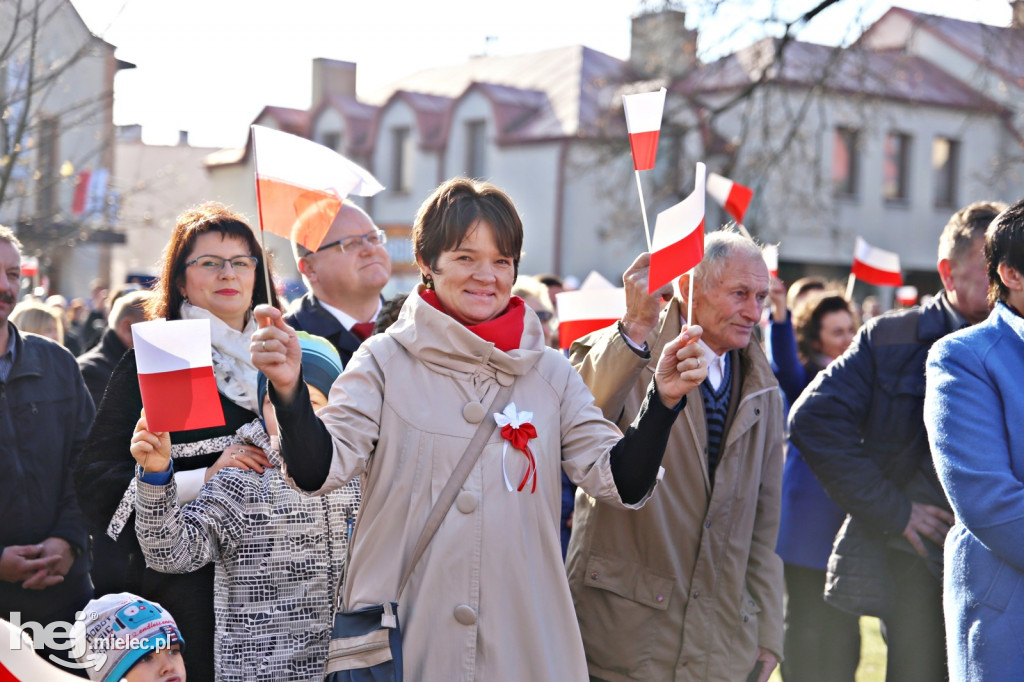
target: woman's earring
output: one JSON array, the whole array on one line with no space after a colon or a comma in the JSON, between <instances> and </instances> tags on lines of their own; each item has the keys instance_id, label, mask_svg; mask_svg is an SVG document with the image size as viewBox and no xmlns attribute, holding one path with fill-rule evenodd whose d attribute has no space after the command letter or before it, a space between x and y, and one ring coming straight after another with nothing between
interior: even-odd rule
<instances>
[{"instance_id":1,"label":"woman's earring","mask_svg":"<svg viewBox=\"0 0 1024 682\"><path fill-rule=\"evenodd\" d=\"M425 285L426 289L431 290L434 288L434 282L432 276L428 275L425 278Z\"/></svg>"}]
</instances>

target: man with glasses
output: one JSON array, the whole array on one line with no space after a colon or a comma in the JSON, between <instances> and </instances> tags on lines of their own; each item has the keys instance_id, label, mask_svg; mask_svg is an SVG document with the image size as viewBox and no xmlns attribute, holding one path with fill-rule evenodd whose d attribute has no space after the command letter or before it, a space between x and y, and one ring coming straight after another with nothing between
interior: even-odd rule
<instances>
[{"instance_id":1,"label":"man with glasses","mask_svg":"<svg viewBox=\"0 0 1024 682\"><path fill-rule=\"evenodd\" d=\"M391 275L391 260L385 247L386 236L363 210L346 199L317 251L313 252L293 241L293 251L298 268L309 290L284 318L293 328L326 338L336 347L344 365L364 339L370 335L383 300L380 293Z\"/></svg>"}]
</instances>

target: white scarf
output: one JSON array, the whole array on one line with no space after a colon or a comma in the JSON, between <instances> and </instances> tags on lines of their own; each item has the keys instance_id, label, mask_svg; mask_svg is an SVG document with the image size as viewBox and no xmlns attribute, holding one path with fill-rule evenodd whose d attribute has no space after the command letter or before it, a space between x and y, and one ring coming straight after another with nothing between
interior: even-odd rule
<instances>
[{"instance_id":1,"label":"white scarf","mask_svg":"<svg viewBox=\"0 0 1024 682\"><path fill-rule=\"evenodd\" d=\"M210 321L213 368L218 389L222 394L236 404L259 415L259 409L256 384L257 370L251 362L250 345L252 334L258 329L254 317L250 314L243 330L237 331L206 309L195 306L188 302L183 302L180 310L181 318L187 320L206 319Z\"/></svg>"}]
</instances>

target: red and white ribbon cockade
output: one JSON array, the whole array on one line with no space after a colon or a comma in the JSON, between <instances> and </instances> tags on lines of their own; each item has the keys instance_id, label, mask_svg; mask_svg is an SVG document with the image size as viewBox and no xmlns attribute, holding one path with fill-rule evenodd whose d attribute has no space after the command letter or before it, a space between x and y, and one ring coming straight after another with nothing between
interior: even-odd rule
<instances>
[{"instance_id":1,"label":"red and white ribbon cockade","mask_svg":"<svg viewBox=\"0 0 1024 682\"><path fill-rule=\"evenodd\" d=\"M533 416L532 412L517 412L514 401L507 406L502 413L493 413L494 418L501 430L501 435L505 440L502 456L502 470L505 483L508 491L513 491L513 486L509 479L506 467L506 456L509 443L515 448L523 452L527 459L527 465L525 473L516 490L522 491L532 475L533 479L530 493L535 493L537 480L537 467L535 458L528 444L529 440L537 437L536 429L530 422Z\"/></svg>"}]
</instances>

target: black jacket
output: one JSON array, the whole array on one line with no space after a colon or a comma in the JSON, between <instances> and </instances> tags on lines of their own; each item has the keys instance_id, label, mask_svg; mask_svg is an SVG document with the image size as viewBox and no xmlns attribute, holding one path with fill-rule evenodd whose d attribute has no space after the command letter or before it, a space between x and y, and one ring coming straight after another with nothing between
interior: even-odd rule
<instances>
[{"instance_id":1,"label":"black jacket","mask_svg":"<svg viewBox=\"0 0 1024 682\"><path fill-rule=\"evenodd\" d=\"M346 366L352 355L361 343L360 339L344 328L335 316L325 309L311 292L307 292L299 301L299 305L290 312L284 316L284 320L297 331L303 331L326 338L337 349L341 359L342 366Z\"/></svg>"},{"instance_id":2,"label":"black jacket","mask_svg":"<svg viewBox=\"0 0 1024 682\"><path fill-rule=\"evenodd\" d=\"M102 399L104 391L116 365L124 354L127 348L114 331L108 328L104 332L97 344L77 358L78 365L87 387L95 405L99 405Z\"/></svg>"},{"instance_id":3,"label":"black jacket","mask_svg":"<svg viewBox=\"0 0 1024 682\"><path fill-rule=\"evenodd\" d=\"M84 603L91 593L88 571L88 533L86 521L76 500L72 479L73 468L84 447L94 415L94 406L72 356L65 348L41 336L19 333L13 323L7 326L15 341L15 361L6 382L0 383L0 553L6 546L38 543L51 536L68 540L78 556L62 583L42 591L26 590L16 584L0 581L0 616L8 620L11 611L21 611L23 623L32 614L46 615Z\"/></svg>"},{"instance_id":4,"label":"black jacket","mask_svg":"<svg viewBox=\"0 0 1024 682\"><path fill-rule=\"evenodd\" d=\"M901 535L911 516L911 500L948 507L934 471L923 419L925 364L928 350L935 341L952 331L941 300L937 297L926 306L882 315L866 323L845 353L811 381L790 412L791 438L829 494L845 511L874 529L892 535ZM924 490L905 491L912 479L923 478L930 482L937 497Z\"/></svg>"}]
</instances>

